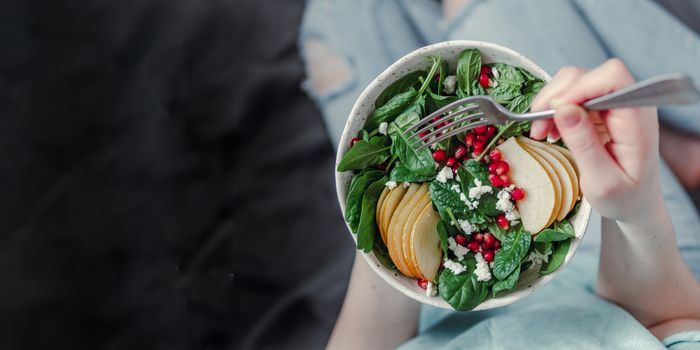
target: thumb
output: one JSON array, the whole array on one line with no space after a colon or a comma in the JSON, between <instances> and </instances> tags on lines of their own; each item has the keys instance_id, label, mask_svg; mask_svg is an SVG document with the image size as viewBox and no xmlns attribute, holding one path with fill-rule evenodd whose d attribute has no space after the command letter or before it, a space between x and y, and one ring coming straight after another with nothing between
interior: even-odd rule
<instances>
[{"instance_id":1,"label":"thumb","mask_svg":"<svg viewBox=\"0 0 700 350\"><path fill-rule=\"evenodd\" d=\"M592 179L599 178L618 170L618 166L601 141L594 125L587 111L578 105L570 104L556 103L553 100L551 104L556 110L554 120L561 137L574 156L582 176Z\"/></svg>"}]
</instances>

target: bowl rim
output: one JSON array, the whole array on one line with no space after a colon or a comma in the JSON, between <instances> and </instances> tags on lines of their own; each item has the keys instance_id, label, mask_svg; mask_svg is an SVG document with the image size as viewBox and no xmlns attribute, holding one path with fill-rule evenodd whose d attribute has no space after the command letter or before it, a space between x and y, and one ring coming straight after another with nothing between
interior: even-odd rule
<instances>
[{"instance_id":1,"label":"bowl rim","mask_svg":"<svg viewBox=\"0 0 700 350\"><path fill-rule=\"evenodd\" d=\"M398 59L372 80L357 98L346 121L336 152L335 169L349 148L349 140L355 136L349 134L349 129L353 124L364 100L379 87L380 83L389 84L401 77L396 73L405 65L404 61L408 61L416 56L422 56L426 57L432 53L448 47L463 50L469 48L485 48L513 58L518 65L548 82L552 78L549 74L526 56L511 49L494 43L470 40L453 40L436 43L419 48ZM591 215L591 205L583 198L576 216L580 216L584 224L576 235L562 264L557 270L549 274L539 277L527 287L516 289L509 293L497 298L490 297L470 311L477 311L506 306L533 293L539 288L550 282L569 262L576 252L585 233ZM441 297L429 297L424 293L420 293L394 280L393 277L408 278L388 269L378 261L373 252L367 253L358 251L374 271L387 283L405 295L421 303L450 310L455 310ZM345 212L345 186L342 179L344 172L335 171L336 193L343 217ZM354 242L358 241L356 235L352 233L346 221L347 230Z\"/></svg>"}]
</instances>

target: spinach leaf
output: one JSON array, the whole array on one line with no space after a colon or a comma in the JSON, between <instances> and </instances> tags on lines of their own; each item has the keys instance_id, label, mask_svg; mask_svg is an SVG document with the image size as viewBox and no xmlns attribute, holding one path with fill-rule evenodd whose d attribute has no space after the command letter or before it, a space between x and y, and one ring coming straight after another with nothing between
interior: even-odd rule
<instances>
[{"instance_id":1,"label":"spinach leaf","mask_svg":"<svg viewBox=\"0 0 700 350\"><path fill-rule=\"evenodd\" d=\"M524 84L526 80L522 73L515 67L501 63L496 63L491 66L498 71L498 77L493 77L495 83L494 86L486 88L487 94L493 97L498 103L505 104L520 95L521 95L521 88Z\"/></svg>"},{"instance_id":2,"label":"spinach leaf","mask_svg":"<svg viewBox=\"0 0 700 350\"><path fill-rule=\"evenodd\" d=\"M521 73L526 82L532 82L541 81L541 80L532 75L532 74L525 69L521 67L515 67L516 70Z\"/></svg>"},{"instance_id":3,"label":"spinach leaf","mask_svg":"<svg viewBox=\"0 0 700 350\"><path fill-rule=\"evenodd\" d=\"M496 216L501 214L502 212L496 208L496 204L498 200L493 193L484 193L479 200L479 204L477 207L477 211L481 214L487 216Z\"/></svg>"},{"instance_id":4,"label":"spinach leaf","mask_svg":"<svg viewBox=\"0 0 700 350\"><path fill-rule=\"evenodd\" d=\"M500 227L496 222L490 222L488 225L488 231L492 233L500 242L504 241L507 234L507 232Z\"/></svg>"},{"instance_id":5,"label":"spinach leaf","mask_svg":"<svg viewBox=\"0 0 700 350\"><path fill-rule=\"evenodd\" d=\"M486 165L474 159L470 159L463 163L463 167L470 173L472 177L480 180L485 184L489 184L488 179L489 174Z\"/></svg>"},{"instance_id":6,"label":"spinach leaf","mask_svg":"<svg viewBox=\"0 0 700 350\"><path fill-rule=\"evenodd\" d=\"M365 191L370 184L383 176L383 172L376 170L370 170L356 175L351 182L348 194L346 198L346 202L345 219L354 234L356 233L359 225L361 212L362 200Z\"/></svg>"},{"instance_id":7,"label":"spinach leaf","mask_svg":"<svg viewBox=\"0 0 700 350\"><path fill-rule=\"evenodd\" d=\"M454 215L461 219L465 219L478 228L481 228L487 221L486 217L481 214L476 210L471 209L461 200L460 196L457 192L453 191L451 187L454 182L441 183L441 182L435 180L431 182L429 187L431 199L442 219L448 222L452 221L448 211L451 210Z\"/></svg>"},{"instance_id":8,"label":"spinach leaf","mask_svg":"<svg viewBox=\"0 0 700 350\"><path fill-rule=\"evenodd\" d=\"M540 271L541 274L548 274L553 272L559 268L563 263L571 245L572 239L568 239L570 240L563 241L558 244L554 252L546 265L544 265Z\"/></svg>"},{"instance_id":9,"label":"spinach leaf","mask_svg":"<svg viewBox=\"0 0 700 350\"><path fill-rule=\"evenodd\" d=\"M422 84L418 92L418 96L422 96L425 91L429 87L430 83L434 81L433 78L438 71L439 70L441 58L432 56L433 57L430 57L432 61L432 65L425 79L422 79Z\"/></svg>"},{"instance_id":10,"label":"spinach leaf","mask_svg":"<svg viewBox=\"0 0 700 350\"><path fill-rule=\"evenodd\" d=\"M391 171L389 177L390 181L403 182L426 182L432 180L435 176L428 176L416 174L407 169L406 167L401 164L397 164Z\"/></svg>"},{"instance_id":11,"label":"spinach leaf","mask_svg":"<svg viewBox=\"0 0 700 350\"><path fill-rule=\"evenodd\" d=\"M431 113L457 100L459 98L456 96L443 96L436 94L429 90L428 91L429 100L428 107L428 112Z\"/></svg>"},{"instance_id":12,"label":"spinach leaf","mask_svg":"<svg viewBox=\"0 0 700 350\"><path fill-rule=\"evenodd\" d=\"M447 240L449 235L448 232L448 225L442 220L441 220L437 222L436 230L440 239L441 246L443 251L443 257L446 258L448 257L448 244Z\"/></svg>"},{"instance_id":13,"label":"spinach leaf","mask_svg":"<svg viewBox=\"0 0 700 350\"><path fill-rule=\"evenodd\" d=\"M420 114L410 111L402 114L396 118L394 122L401 131L404 131L416 123L420 120Z\"/></svg>"},{"instance_id":14,"label":"spinach leaf","mask_svg":"<svg viewBox=\"0 0 700 350\"><path fill-rule=\"evenodd\" d=\"M383 162L390 157L390 147L380 144L373 143L369 141L360 140L344 155L337 167L337 171L341 172L345 171L363 169Z\"/></svg>"},{"instance_id":15,"label":"spinach leaf","mask_svg":"<svg viewBox=\"0 0 700 350\"><path fill-rule=\"evenodd\" d=\"M465 195L469 193L469 189L473 183L473 181L474 177L468 172L464 166L460 166L457 171L457 175L459 178L461 191L466 194Z\"/></svg>"},{"instance_id":16,"label":"spinach leaf","mask_svg":"<svg viewBox=\"0 0 700 350\"><path fill-rule=\"evenodd\" d=\"M525 94L537 94L545 85L544 81L538 80L537 81L533 81L526 83L526 84L522 89L522 93Z\"/></svg>"},{"instance_id":17,"label":"spinach leaf","mask_svg":"<svg viewBox=\"0 0 700 350\"><path fill-rule=\"evenodd\" d=\"M461 311L467 311L472 309L485 300L488 295L489 289L489 283L478 281L476 276L473 272L475 268L475 259L472 257L465 259L468 271L455 276L450 269L445 269L439 274L438 290L441 297L456 310Z\"/></svg>"},{"instance_id":18,"label":"spinach leaf","mask_svg":"<svg viewBox=\"0 0 700 350\"><path fill-rule=\"evenodd\" d=\"M528 252L531 240L531 235L520 226L519 229L509 233L502 242L502 248L497 251L495 256L493 268L492 270L495 277L500 280L506 279L515 269L519 267L522 260Z\"/></svg>"},{"instance_id":19,"label":"spinach leaf","mask_svg":"<svg viewBox=\"0 0 700 350\"><path fill-rule=\"evenodd\" d=\"M404 167L415 174L423 176L435 176L435 171L434 161L428 146L417 151L417 147L411 145L418 139L416 136L412 137L407 136L403 132L394 122L389 125L389 134L393 142L391 148L392 153L398 156Z\"/></svg>"},{"instance_id":20,"label":"spinach leaf","mask_svg":"<svg viewBox=\"0 0 700 350\"><path fill-rule=\"evenodd\" d=\"M425 114L426 98L425 94L417 97L415 101L406 108L401 114L410 113L415 113L419 115L420 116Z\"/></svg>"},{"instance_id":21,"label":"spinach leaf","mask_svg":"<svg viewBox=\"0 0 700 350\"><path fill-rule=\"evenodd\" d=\"M578 211L582 203L583 202L579 199L576 203L573 208L567 215L565 219L565 220L569 221Z\"/></svg>"},{"instance_id":22,"label":"spinach leaf","mask_svg":"<svg viewBox=\"0 0 700 350\"><path fill-rule=\"evenodd\" d=\"M497 293L501 291L514 289L519 279L520 273L520 268L516 268L508 277L503 280L497 282L493 285L492 289L492 293L493 297L496 297Z\"/></svg>"},{"instance_id":23,"label":"spinach leaf","mask_svg":"<svg viewBox=\"0 0 700 350\"><path fill-rule=\"evenodd\" d=\"M533 99L535 95L534 93L527 93L529 94L520 95L516 97L511 101L507 104L506 108L515 113L523 113L527 112L530 108Z\"/></svg>"},{"instance_id":24,"label":"spinach leaf","mask_svg":"<svg viewBox=\"0 0 700 350\"><path fill-rule=\"evenodd\" d=\"M548 255L552 254L553 243L551 242L535 242L534 245L535 245L535 249L540 253L544 255Z\"/></svg>"},{"instance_id":25,"label":"spinach leaf","mask_svg":"<svg viewBox=\"0 0 700 350\"><path fill-rule=\"evenodd\" d=\"M368 131L363 129L364 130L361 130L358 136L361 140L368 141L369 141L370 138L369 133Z\"/></svg>"},{"instance_id":26,"label":"spinach leaf","mask_svg":"<svg viewBox=\"0 0 700 350\"><path fill-rule=\"evenodd\" d=\"M472 83L472 87L471 94L473 96L483 95L487 95L486 91L483 86L481 86L478 80L477 80Z\"/></svg>"},{"instance_id":27,"label":"spinach leaf","mask_svg":"<svg viewBox=\"0 0 700 350\"><path fill-rule=\"evenodd\" d=\"M379 96L375 101L375 109L383 106L393 97L397 95L406 91L412 87L418 87L420 83L418 78L428 73L424 71L415 71L405 75L397 80L386 88Z\"/></svg>"},{"instance_id":28,"label":"spinach leaf","mask_svg":"<svg viewBox=\"0 0 700 350\"><path fill-rule=\"evenodd\" d=\"M570 223L565 220L557 222L551 228L543 230L534 237L534 242L551 242L562 241L574 237L575 233L573 228Z\"/></svg>"},{"instance_id":29,"label":"spinach leaf","mask_svg":"<svg viewBox=\"0 0 700 350\"><path fill-rule=\"evenodd\" d=\"M497 128L501 134L500 137L506 139L511 137L515 137L523 134L530 130L531 123L527 122L512 122L502 125L497 125Z\"/></svg>"},{"instance_id":30,"label":"spinach leaf","mask_svg":"<svg viewBox=\"0 0 700 350\"><path fill-rule=\"evenodd\" d=\"M357 248L365 252L369 252L373 249L375 237L377 236L377 227L375 215L377 203L380 195L383 190L388 179L386 176L370 184L367 188L362 199L361 212L357 235Z\"/></svg>"},{"instance_id":31,"label":"spinach leaf","mask_svg":"<svg viewBox=\"0 0 700 350\"><path fill-rule=\"evenodd\" d=\"M370 138L369 141L371 143L382 147L386 147L390 146L390 140L388 136L384 135L375 135Z\"/></svg>"},{"instance_id":32,"label":"spinach leaf","mask_svg":"<svg viewBox=\"0 0 700 350\"><path fill-rule=\"evenodd\" d=\"M478 80L482 63L481 62L481 56L478 49L465 49L459 56L456 69L457 85L458 91L465 96L473 95L473 91L474 82Z\"/></svg>"},{"instance_id":33,"label":"spinach leaf","mask_svg":"<svg viewBox=\"0 0 700 350\"><path fill-rule=\"evenodd\" d=\"M365 125L365 130L375 130L383 122L390 123L399 115L415 102L415 100L418 96L418 92L414 89L410 89L410 90L393 96L387 103L373 111L368 118Z\"/></svg>"},{"instance_id":34,"label":"spinach leaf","mask_svg":"<svg viewBox=\"0 0 700 350\"><path fill-rule=\"evenodd\" d=\"M376 258L387 268L393 270L397 270L397 269L390 256L387 248L379 235L376 235L374 244L373 248L373 252Z\"/></svg>"},{"instance_id":35,"label":"spinach leaf","mask_svg":"<svg viewBox=\"0 0 700 350\"><path fill-rule=\"evenodd\" d=\"M449 72L449 68L448 63L444 60L440 58L439 75L438 85L436 91L437 91L437 95L441 95L442 94L443 84L446 77L448 76Z\"/></svg>"}]
</instances>

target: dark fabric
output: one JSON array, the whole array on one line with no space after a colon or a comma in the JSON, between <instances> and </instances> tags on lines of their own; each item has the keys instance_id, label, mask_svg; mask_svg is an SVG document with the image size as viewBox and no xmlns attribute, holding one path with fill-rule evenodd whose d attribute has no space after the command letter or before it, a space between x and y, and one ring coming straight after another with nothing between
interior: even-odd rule
<instances>
[{"instance_id":1,"label":"dark fabric","mask_svg":"<svg viewBox=\"0 0 700 350\"><path fill-rule=\"evenodd\" d=\"M299 88L303 73L295 46L303 1L107 0L63 1L0 1L0 334L0 349L221 349L244 348L320 348L325 343L339 310L354 250L340 217L332 181L333 154L319 115Z\"/></svg>"}]
</instances>

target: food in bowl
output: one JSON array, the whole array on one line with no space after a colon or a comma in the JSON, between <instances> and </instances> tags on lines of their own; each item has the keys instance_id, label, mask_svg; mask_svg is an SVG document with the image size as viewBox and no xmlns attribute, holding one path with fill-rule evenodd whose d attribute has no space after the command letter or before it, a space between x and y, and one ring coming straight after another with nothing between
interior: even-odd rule
<instances>
[{"instance_id":1,"label":"food in bowl","mask_svg":"<svg viewBox=\"0 0 700 350\"><path fill-rule=\"evenodd\" d=\"M449 65L441 57L425 57L433 62L429 70L408 73L387 87L376 99L374 109L338 164L337 172L354 172L345 201L345 219L352 232L357 235L357 248L365 252L372 252L385 267L415 280L428 296L441 298L454 309L462 311L471 310L489 298L498 298L514 290L524 275L552 273L561 266L575 237L574 229L569 221L581 204L576 163L564 145L538 141L528 138L530 124L526 122L509 122L503 125L480 126L420 150L414 143L418 138L405 135L404 131L424 117L454 101L467 96L488 95L510 110L519 113L528 111L532 100L545 83L523 68L503 63L482 64L481 52L473 47L460 52L455 72L449 72Z\"/></svg>"}]
</instances>

